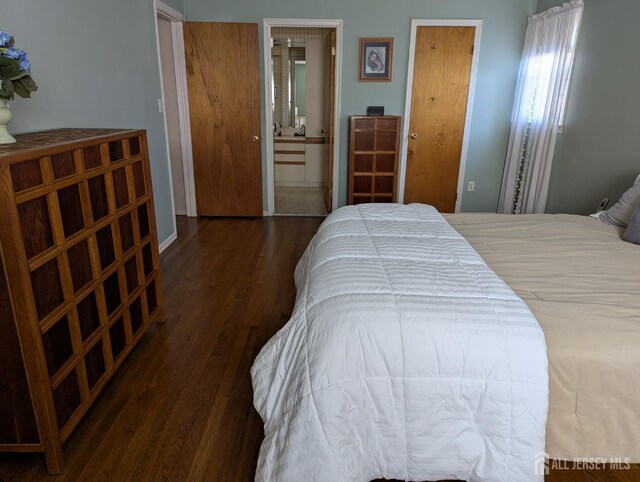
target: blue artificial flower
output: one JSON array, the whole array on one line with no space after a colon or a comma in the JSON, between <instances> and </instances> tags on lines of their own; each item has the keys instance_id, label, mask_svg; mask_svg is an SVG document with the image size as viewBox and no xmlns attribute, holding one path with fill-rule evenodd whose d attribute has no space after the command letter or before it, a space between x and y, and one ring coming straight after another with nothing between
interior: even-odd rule
<instances>
[{"instance_id":1,"label":"blue artificial flower","mask_svg":"<svg viewBox=\"0 0 640 482\"><path fill-rule=\"evenodd\" d=\"M26 54L22 60L21 61L21 65L20 63L21 70L25 71L29 71L31 67L31 63L29 61L26 57Z\"/></svg>"},{"instance_id":2,"label":"blue artificial flower","mask_svg":"<svg viewBox=\"0 0 640 482\"><path fill-rule=\"evenodd\" d=\"M8 44L9 43L11 38L10 35L5 32L0 30L0 46L4 46Z\"/></svg>"},{"instance_id":3,"label":"blue artificial flower","mask_svg":"<svg viewBox=\"0 0 640 482\"><path fill-rule=\"evenodd\" d=\"M17 48L7 48L3 55L9 58L16 59L16 60L20 59L23 54L23 51Z\"/></svg>"}]
</instances>

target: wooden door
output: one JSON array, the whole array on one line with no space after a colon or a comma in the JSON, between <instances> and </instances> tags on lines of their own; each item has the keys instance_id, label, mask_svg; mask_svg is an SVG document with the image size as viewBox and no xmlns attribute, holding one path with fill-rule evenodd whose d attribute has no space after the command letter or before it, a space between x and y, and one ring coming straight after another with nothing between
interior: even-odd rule
<instances>
[{"instance_id":1,"label":"wooden door","mask_svg":"<svg viewBox=\"0 0 640 482\"><path fill-rule=\"evenodd\" d=\"M454 212L457 196L457 190L474 44L475 27L417 27L408 147L404 197L404 203L418 202L429 204L446 213Z\"/></svg>"},{"instance_id":2,"label":"wooden door","mask_svg":"<svg viewBox=\"0 0 640 482\"><path fill-rule=\"evenodd\" d=\"M327 46L325 54L325 76L324 89L325 93L324 97L325 107L324 111L325 119L324 123L326 132L324 156L324 160L326 164L323 171L325 176L325 206L328 213L332 212L332 196L333 188L332 184L333 176L334 146L334 132L335 128L334 124L335 102L335 63L336 41L336 30L332 29L328 36Z\"/></svg>"},{"instance_id":3,"label":"wooden door","mask_svg":"<svg viewBox=\"0 0 640 482\"><path fill-rule=\"evenodd\" d=\"M260 130L258 32L258 24L185 22L184 27L187 72L197 213L202 216L262 216L262 176Z\"/></svg>"}]
</instances>

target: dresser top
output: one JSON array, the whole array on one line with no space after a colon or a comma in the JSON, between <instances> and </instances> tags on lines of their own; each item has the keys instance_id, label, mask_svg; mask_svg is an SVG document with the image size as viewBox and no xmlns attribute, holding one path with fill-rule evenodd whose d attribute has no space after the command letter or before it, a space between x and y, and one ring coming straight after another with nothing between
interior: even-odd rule
<instances>
[{"instance_id":1,"label":"dresser top","mask_svg":"<svg viewBox=\"0 0 640 482\"><path fill-rule=\"evenodd\" d=\"M30 157L40 157L48 154L51 150L60 151L79 148L86 144L94 143L98 139L107 141L129 135L140 134L145 131L138 130L93 128L64 128L16 135L17 142L13 144L0 144L0 164Z\"/></svg>"}]
</instances>

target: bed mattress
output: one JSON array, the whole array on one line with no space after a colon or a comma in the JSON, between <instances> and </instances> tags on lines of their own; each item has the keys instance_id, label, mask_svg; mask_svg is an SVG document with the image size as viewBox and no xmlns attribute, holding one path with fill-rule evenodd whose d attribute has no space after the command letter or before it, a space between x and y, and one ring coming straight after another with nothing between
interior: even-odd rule
<instances>
[{"instance_id":1,"label":"bed mattress","mask_svg":"<svg viewBox=\"0 0 640 482\"><path fill-rule=\"evenodd\" d=\"M631 462L640 463L640 313L640 247L621 240L621 230L586 216L560 215L538 215L452 214L444 217L478 252L487 263L528 305L543 329L548 349L549 371L549 406L546 441L546 450L552 458L596 457L630 458Z\"/></svg>"}]
</instances>

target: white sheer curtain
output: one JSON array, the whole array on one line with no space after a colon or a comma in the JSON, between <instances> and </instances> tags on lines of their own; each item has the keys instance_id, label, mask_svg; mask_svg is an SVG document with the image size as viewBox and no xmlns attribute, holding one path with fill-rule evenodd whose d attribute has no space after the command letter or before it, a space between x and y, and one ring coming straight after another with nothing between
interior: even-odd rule
<instances>
[{"instance_id":1,"label":"white sheer curtain","mask_svg":"<svg viewBox=\"0 0 640 482\"><path fill-rule=\"evenodd\" d=\"M583 0L574 0L529 18L512 119L512 124L498 209L499 213L544 213L547 200L548 188L557 133L562 121L574 56L575 47L584 7Z\"/></svg>"}]
</instances>

